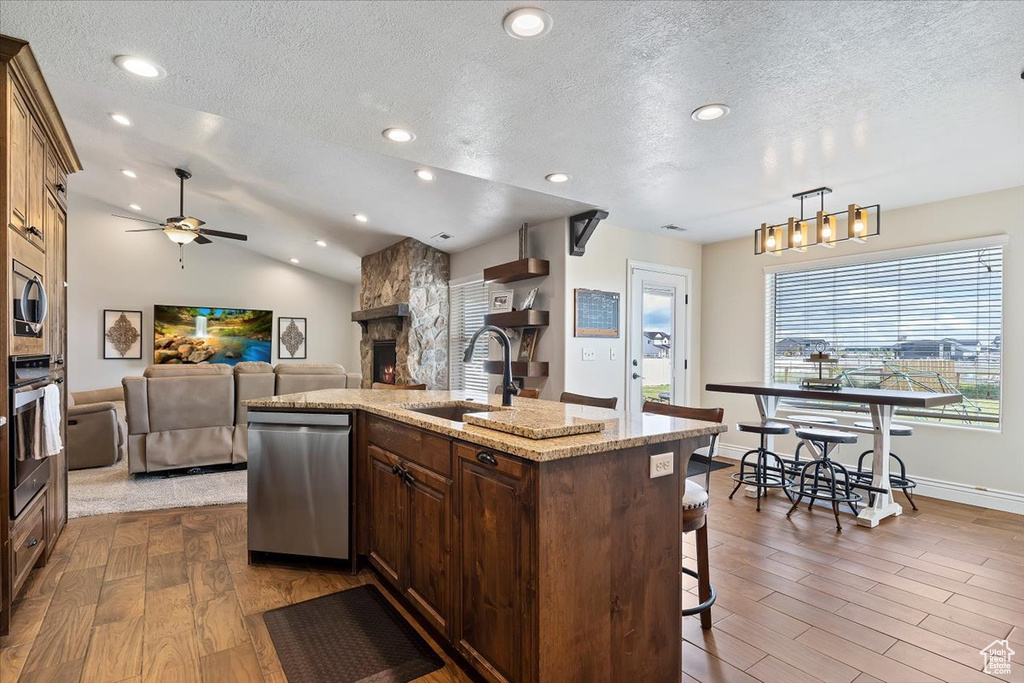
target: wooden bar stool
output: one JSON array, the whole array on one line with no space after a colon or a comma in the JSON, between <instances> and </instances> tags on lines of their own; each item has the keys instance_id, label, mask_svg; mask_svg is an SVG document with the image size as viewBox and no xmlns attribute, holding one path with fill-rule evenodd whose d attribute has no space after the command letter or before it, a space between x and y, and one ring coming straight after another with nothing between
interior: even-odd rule
<instances>
[{"instance_id":1,"label":"wooden bar stool","mask_svg":"<svg viewBox=\"0 0 1024 683\"><path fill-rule=\"evenodd\" d=\"M708 459L704 487L687 479L681 505L681 526L684 533L696 531L696 551L697 571L692 570L685 566L681 566L681 572L698 580L698 598L701 604L681 610L681 615L686 616L700 614L701 625L704 630L712 628L711 607L717 599L717 592L710 580L709 555L707 529L708 490L711 467L711 459L715 453L717 434L711 437L711 444L707 447ZM646 401L641 412L680 418L722 423L725 411L721 408L701 409Z\"/></svg>"},{"instance_id":2,"label":"wooden bar stool","mask_svg":"<svg viewBox=\"0 0 1024 683\"><path fill-rule=\"evenodd\" d=\"M600 397L594 397L567 392L563 392L560 397L560 402L565 403L596 407L615 409L617 405L617 397L604 398Z\"/></svg>"},{"instance_id":3,"label":"wooden bar stool","mask_svg":"<svg viewBox=\"0 0 1024 683\"><path fill-rule=\"evenodd\" d=\"M890 473L889 489L901 489L914 510L918 510L910 491L916 487L916 481L907 477L905 463L896 453L890 452L889 456L895 460L899 467L899 474ZM874 450L866 450L858 457L856 477L870 485L874 477L871 467L865 469L863 465L865 457L873 457ZM890 427L890 436L897 437L912 436L914 432L913 426L893 423ZM854 422L854 426L873 429L874 425L870 421ZM869 501L873 503L874 493L870 493Z\"/></svg>"},{"instance_id":4,"label":"wooden bar stool","mask_svg":"<svg viewBox=\"0 0 1024 683\"><path fill-rule=\"evenodd\" d=\"M793 481L789 478L786 462L779 455L767 449L767 436L790 434L790 427L783 423L767 422L769 423L739 423L737 427L739 431L760 434L760 447L746 452L741 459L739 472L732 475L732 479L738 482L729 496L731 500L737 490L745 484L756 488L756 510L760 512L760 503L763 489L780 488L792 499L788 491ZM753 465L748 460L751 456L756 456Z\"/></svg>"},{"instance_id":5,"label":"wooden bar stool","mask_svg":"<svg viewBox=\"0 0 1024 683\"><path fill-rule=\"evenodd\" d=\"M523 398L538 399L540 398L540 389L520 388L516 396ZM503 392L500 385L495 388L494 393L499 395Z\"/></svg>"},{"instance_id":6,"label":"wooden bar stool","mask_svg":"<svg viewBox=\"0 0 1024 683\"><path fill-rule=\"evenodd\" d=\"M810 498L809 510L813 507L814 501L820 500L831 502L838 532L842 532L838 509L840 503L845 502L857 513L855 504L861 501L862 496L850 489L855 482L845 466L831 459L830 455L837 445L856 443L858 437L856 433L824 428L798 428L795 433L797 437L819 445L821 449L821 458L807 462L801 469L798 482L791 485L791 490L795 497L793 505L787 513L787 518L797 508L804 497Z\"/></svg>"}]
</instances>

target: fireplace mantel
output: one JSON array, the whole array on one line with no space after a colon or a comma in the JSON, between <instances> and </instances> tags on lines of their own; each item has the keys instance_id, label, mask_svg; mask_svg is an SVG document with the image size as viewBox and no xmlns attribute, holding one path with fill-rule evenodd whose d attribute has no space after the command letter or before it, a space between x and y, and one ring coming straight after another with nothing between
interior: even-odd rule
<instances>
[{"instance_id":1,"label":"fireplace mantel","mask_svg":"<svg viewBox=\"0 0 1024 683\"><path fill-rule=\"evenodd\" d=\"M360 324L364 332L367 332L368 322L376 320L393 319L397 319L398 323L398 330L401 331L404 324L404 319L410 317L410 309L408 303L398 303L393 305L356 311L351 314L352 321Z\"/></svg>"}]
</instances>

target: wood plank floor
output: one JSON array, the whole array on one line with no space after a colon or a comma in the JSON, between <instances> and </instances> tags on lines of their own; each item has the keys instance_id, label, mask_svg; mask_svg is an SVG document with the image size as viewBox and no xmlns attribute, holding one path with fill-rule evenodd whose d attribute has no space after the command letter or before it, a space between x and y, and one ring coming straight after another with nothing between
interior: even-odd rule
<instances>
[{"instance_id":1,"label":"wood plank floor","mask_svg":"<svg viewBox=\"0 0 1024 683\"><path fill-rule=\"evenodd\" d=\"M790 683L808 682L1024 681L1024 659L1014 664L1013 675L1000 679L983 674L980 650L994 640L1008 638L1015 652L1024 654L1024 518L921 497L918 512L909 511L871 531L855 526L847 514L842 535L836 534L830 512L802 508L787 521L788 502L776 493L756 513L751 499L728 500L730 469L713 473L710 510L712 578L719 591L712 632L702 632L696 617L684 618L684 681ZM247 565L244 505L232 505L73 519L46 567L34 570L13 614L12 632L0 640L0 681L175 682L286 681L260 612L373 581L369 572L355 577L323 565ZM429 683L465 682L470 679L446 658L445 668L420 680ZM686 589L695 594L695 583L686 578Z\"/></svg>"}]
</instances>

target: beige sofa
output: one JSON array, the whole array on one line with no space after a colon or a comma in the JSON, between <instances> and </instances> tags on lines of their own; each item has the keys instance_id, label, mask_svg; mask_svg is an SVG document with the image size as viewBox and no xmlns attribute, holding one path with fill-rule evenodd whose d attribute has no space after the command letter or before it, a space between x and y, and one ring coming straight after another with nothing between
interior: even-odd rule
<instances>
[{"instance_id":1,"label":"beige sofa","mask_svg":"<svg viewBox=\"0 0 1024 683\"><path fill-rule=\"evenodd\" d=\"M268 363L242 362L233 367L218 364L180 365L153 365L148 367L142 377L125 377L123 382L127 413L129 470L133 473L157 471L201 466L244 463L247 459L247 412L241 402L248 399L327 388L358 387L362 376L346 372L341 365L279 365L274 369Z\"/></svg>"},{"instance_id":2,"label":"beige sofa","mask_svg":"<svg viewBox=\"0 0 1024 683\"><path fill-rule=\"evenodd\" d=\"M125 455L127 432L124 393L121 387L70 393L68 400L67 453L69 469L82 469L117 464Z\"/></svg>"}]
</instances>

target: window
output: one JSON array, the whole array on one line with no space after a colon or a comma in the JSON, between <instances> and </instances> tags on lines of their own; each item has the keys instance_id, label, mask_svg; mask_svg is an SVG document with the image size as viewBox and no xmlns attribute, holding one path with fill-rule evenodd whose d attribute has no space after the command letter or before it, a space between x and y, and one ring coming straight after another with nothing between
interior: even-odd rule
<instances>
[{"instance_id":1,"label":"window","mask_svg":"<svg viewBox=\"0 0 1024 683\"><path fill-rule=\"evenodd\" d=\"M944 250L923 254L900 250L898 259L891 254L884 260L830 260L837 265L799 270L780 269L766 276L766 379L794 384L804 377L816 376L817 366L804 359L821 348L839 360L835 366L824 366L849 386L960 393L965 397L961 404L926 410L896 410L900 419L997 428L1000 419L1002 291L1002 244L989 240L980 246L937 245ZM802 407L833 407L837 404L803 402ZM844 406L844 410L864 409L857 406Z\"/></svg>"},{"instance_id":2,"label":"window","mask_svg":"<svg viewBox=\"0 0 1024 683\"><path fill-rule=\"evenodd\" d=\"M484 325L484 317L488 308L487 288L481 278L450 284L450 321L449 336L450 390L463 390L487 395L488 389L488 377L483 368L483 362L487 358L488 348L487 340L483 339L478 343L471 361L467 363L463 362L464 352L473 333Z\"/></svg>"}]
</instances>

